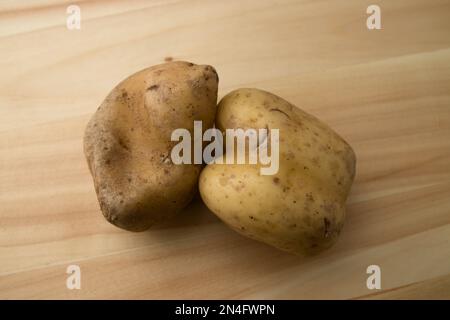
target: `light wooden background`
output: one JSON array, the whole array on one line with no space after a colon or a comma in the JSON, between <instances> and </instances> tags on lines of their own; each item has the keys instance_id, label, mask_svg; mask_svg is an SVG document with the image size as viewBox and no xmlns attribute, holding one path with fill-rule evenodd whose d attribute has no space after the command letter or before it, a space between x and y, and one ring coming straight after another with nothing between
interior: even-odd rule
<instances>
[{"instance_id":1,"label":"light wooden background","mask_svg":"<svg viewBox=\"0 0 450 320\"><path fill-rule=\"evenodd\" d=\"M366 27L366 8L372 1L359 0L247 1L80 1L82 20L79 32L66 29L66 8L73 1L0 1L0 298L290 298L450 298L450 1L430 0L375 1L382 9L382 30L369 31ZM351 143L358 157L357 177L348 204L348 219L338 245L313 259L300 259L242 237L227 228L197 200L178 220L144 233L130 233L111 226L102 218L82 150L82 134L87 121L112 87L125 77L142 68L159 63L170 57L215 66L220 76L220 97L237 87L256 87L272 91L324 120ZM374 263L382 268L382 290L369 291L366 286L366 268ZM67 290L66 269L71 263L81 266L81 290Z\"/></svg>"}]
</instances>

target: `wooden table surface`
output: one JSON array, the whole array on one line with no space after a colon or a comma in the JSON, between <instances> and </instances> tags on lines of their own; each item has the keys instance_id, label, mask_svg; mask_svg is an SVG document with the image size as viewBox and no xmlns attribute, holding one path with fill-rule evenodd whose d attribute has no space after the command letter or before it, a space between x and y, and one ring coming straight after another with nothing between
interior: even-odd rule
<instances>
[{"instance_id":1,"label":"wooden table surface","mask_svg":"<svg viewBox=\"0 0 450 320\"><path fill-rule=\"evenodd\" d=\"M81 30L68 30L66 26L66 8L72 1L48 0L44 1L1 1L0 6L0 298L60 298L67 299L90 298L290 298L450 298L450 0L380 0L382 30L368 30L366 9L373 2L364 0L239 1L125 1L113 0L76 2L81 9ZM197 199L179 218L148 232L132 233L115 228L102 218L82 148L82 136L87 121L113 86L135 71L171 59L180 59L215 66L220 76L219 97L238 87L256 87L274 92L328 123L354 147L358 159L357 176L348 201L348 218L340 239L335 247L314 258L301 259L240 236L225 226ZM66 268L73 264L81 267L81 290L68 290ZM378 265L381 269L381 290L369 290L366 285L368 265Z\"/></svg>"}]
</instances>

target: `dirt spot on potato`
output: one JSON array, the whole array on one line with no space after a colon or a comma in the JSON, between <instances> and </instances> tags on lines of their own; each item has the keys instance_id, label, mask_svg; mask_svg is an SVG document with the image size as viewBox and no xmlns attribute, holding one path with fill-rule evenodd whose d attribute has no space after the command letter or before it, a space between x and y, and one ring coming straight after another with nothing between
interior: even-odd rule
<instances>
[{"instance_id":1,"label":"dirt spot on potato","mask_svg":"<svg viewBox=\"0 0 450 320\"><path fill-rule=\"evenodd\" d=\"M323 221L324 223L324 237L327 238L330 236L331 232L331 224L330 220L329 220L326 218L325 217Z\"/></svg>"},{"instance_id":2,"label":"dirt spot on potato","mask_svg":"<svg viewBox=\"0 0 450 320\"><path fill-rule=\"evenodd\" d=\"M319 169L320 167L320 161L318 157L313 157L311 160L314 166L318 167Z\"/></svg>"},{"instance_id":3,"label":"dirt spot on potato","mask_svg":"<svg viewBox=\"0 0 450 320\"><path fill-rule=\"evenodd\" d=\"M155 85L157 84L153 85L147 88L148 92L149 91L157 90L159 87L159 85Z\"/></svg>"},{"instance_id":4,"label":"dirt spot on potato","mask_svg":"<svg viewBox=\"0 0 450 320\"><path fill-rule=\"evenodd\" d=\"M312 193L310 191L308 194L307 192L305 196L307 201L309 202L313 202L315 201Z\"/></svg>"},{"instance_id":5,"label":"dirt spot on potato","mask_svg":"<svg viewBox=\"0 0 450 320\"><path fill-rule=\"evenodd\" d=\"M243 189L245 188L245 184L241 181L239 181L238 184L233 184L233 189L234 189L238 192L239 192Z\"/></svg>"}]
</instances>

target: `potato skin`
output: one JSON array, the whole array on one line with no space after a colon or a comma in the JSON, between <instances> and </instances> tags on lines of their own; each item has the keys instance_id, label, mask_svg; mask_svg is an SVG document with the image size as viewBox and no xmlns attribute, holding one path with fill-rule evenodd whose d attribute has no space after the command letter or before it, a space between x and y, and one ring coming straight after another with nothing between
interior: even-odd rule
<instances>
[{"instance_id":1,"label":"potato skin","mask_svg":"<svg viewBox=\"0 0 450 320\"><path fill-rule=\"evenodd\" d=\"M107 220L118 227L132 231L143 231L175 214L187 205L196 193L201 165L175 165L171 162L170 153L172 148L177 142L171 142L171 134L174 129L187 128L193 137L193 120L202 120L204 128L212 127L216 111L218 79L216 71L210 66L195 65L188 62L177 61L150 67L130 76L115 87L103 102L87 125L84 138L84 150L102 212Z\"/></svg>"},{"instance_id":2,"label":"potato skin","mask_svg":"<svg viewBox=\"0 0 450 320\"><path fill-rule=\"evenodd\" d=\"M200 193L208 208L229 226L241 234L253 239L258 240L285 251L300 255L310 255L330 247L337 239L345 220L345 202L354 179L356 158L352 148L328 126L279 97L270 93L256 89L238 89L225 96L219 104L216 120L216 126L223 131L228 128L258 129L263 128L278 128L280 132L280 164L278 173L274 175L260 175L260 164L239 164L232 165L210 164L202 171L199 182Z\"/></svg>"}]
</instances>

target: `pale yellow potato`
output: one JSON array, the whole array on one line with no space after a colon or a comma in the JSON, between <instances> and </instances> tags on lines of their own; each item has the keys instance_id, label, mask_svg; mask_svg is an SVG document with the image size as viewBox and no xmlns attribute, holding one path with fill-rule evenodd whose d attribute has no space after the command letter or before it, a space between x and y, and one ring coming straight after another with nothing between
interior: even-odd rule
<instances>
[{"instance_id":1,"label":"pale yellow potato","mask_svg":"<svg viewBox=\"0 0 450 320\"><path fill-rule=\"evenodd\" d=\"M102 212L107 220L118 227L132 231L142 231L172 216L186 206L196 193L198 180L202 165L187 164L177 165L173 164L170 156L172 148L178 142L171 142L172 131L181 128L188 129L193 137L194 120L202 120L204 129L212 127L216 112L218 77L213 67L180 61L162 64L145 69L129 77L116 86L102 103L88 124L84 135L84 149Z\"/></svg>"},{"instance_id":2,"label":"pale yellow potato","mask_svg":"<svg viewBox=\"0 0 450 320\"><path fill-rule=\"evenodd\" d=\"M260 164L210 164L201 172L199 186L201 195L208 208L229 226L244 236L264 242L282 250L301 255L313 254L329 247L336 241L344 223L345 215L345 203L355 175L355 155L351 147L327 125L277 96L259 89L238 89L225 96L220 102L216 118L216 125L220 130L240 128L264 128L280 130L280 160L279 171L274 175L260 175Z\"/></svg>"}]
</instances>

